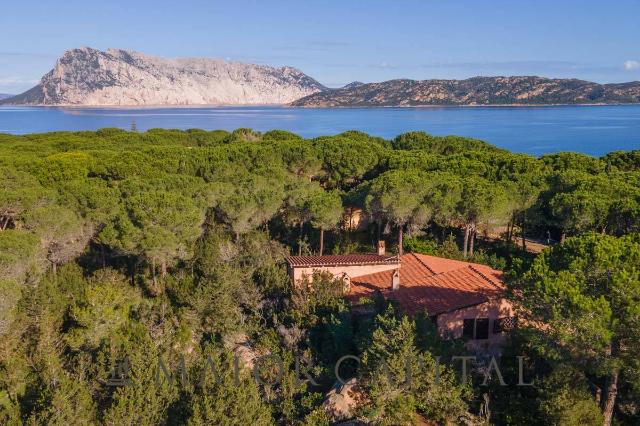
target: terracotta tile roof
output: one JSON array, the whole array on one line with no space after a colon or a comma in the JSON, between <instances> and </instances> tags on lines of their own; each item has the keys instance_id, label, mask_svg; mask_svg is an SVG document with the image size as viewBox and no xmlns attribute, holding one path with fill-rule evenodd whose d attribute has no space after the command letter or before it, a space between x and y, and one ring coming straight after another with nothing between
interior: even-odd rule
<instances>
[{"instance_id":1,"label":"terracotta tile roof","mask_svg":"<svg viewBox=\"0 0 640 426\"><path fill-rule=\"evenodd\" d=\"M286 259L290 266L295 267L312 267L331 266L354 265L373 265L393 263L398 263L398 256L384 256L376 254L349 254L347 255L336 255L314 256L291 256Z\"/></svg>"},{"instance_id":2,"label":"terracotta tile roof","mask_svg":"<svg viewBox=\"0 0 640 426\"><path fill-rule=\"evenodd\" d=\"M482 303L501 296L504 292L505 288L501 280L502 273L487 266L418 254L409 253L402 256L400 271L400 289L391 291L392 270L351 278L351 289L350 298L355 301L362 297L371 296L378 290L386 297L398 300L399 304L409 314L415 314L426 310L431 316Z\"/></svg>"}]
</instances>

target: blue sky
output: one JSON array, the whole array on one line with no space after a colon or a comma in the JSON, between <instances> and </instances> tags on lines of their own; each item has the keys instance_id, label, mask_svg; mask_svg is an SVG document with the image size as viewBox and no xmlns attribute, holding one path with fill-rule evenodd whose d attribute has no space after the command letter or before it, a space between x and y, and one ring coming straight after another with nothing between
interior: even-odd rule
<instances>
[{"instance_id":1,"label":"blue sky","mask_svg":"<svg viewBox=\"0 0 640 426\"><path fill-rule=\"evenodd\" d=\"M263 64L295 66L328 86L338 86L357 80L368 82L399 78L464 78L479 75L539 75L551 77L574 77L601 82L640 81L640 0L597 1L547 0L476 1L458 0L316 1L240 0L230 1L204 0L104 1L4 0L0 6L0 92L18 93L34 85L64 51L73 47L89 46L101 49L112 47L137 50L150 54L172 57L189 56L218 57Z\"/></svg>"}]
</instances>

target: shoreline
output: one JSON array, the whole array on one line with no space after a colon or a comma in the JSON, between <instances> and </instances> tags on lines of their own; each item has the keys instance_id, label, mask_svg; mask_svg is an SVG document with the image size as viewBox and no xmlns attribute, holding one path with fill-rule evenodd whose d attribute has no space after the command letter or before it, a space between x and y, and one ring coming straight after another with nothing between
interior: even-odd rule
<instances>
[{"instance_id":1,"label":"shoreline","mask_svg":"<svg viewBox=\"0 0 640 426\"><path fill-rule=\"evenodd\" d=\"M597 106L639 106L640 102L635 103L565 103L543 104L467 104L417 105L385 105L339 106L290 106L294 108L323 109L353 109L357 108L362 109L387 108L495 108L506 107L511 108L540 107L578 106L586 107Z\"/></svg>"},{"instance_id":2,"label":"shoreline","mask_svg":"<svg viewBox=\"0 0 640 426\"><path fill-rule=\"evenodd\" d=\"M417 109L430 108L519 108L533 107L535 108L552 107L567 107L571 106L584 107L607 106L640 106L640 102L635 103L570 103L536 104L446 104L438 105L434 104L424 105L372 105L306 106L301 106L286 104L204 104L182 105L167 104L147 105L94 105L60 104L53 105L47 104L4 104L0 103L0 110L5 107L23 107L46 108L81 109L97 108L102 109L161 109L166 108L187 109L210 108L228 108L232 107L239 108L262 107L301 109L384 109L399 108L408 109L413 108Z\"/></svg>"}]
</instances>

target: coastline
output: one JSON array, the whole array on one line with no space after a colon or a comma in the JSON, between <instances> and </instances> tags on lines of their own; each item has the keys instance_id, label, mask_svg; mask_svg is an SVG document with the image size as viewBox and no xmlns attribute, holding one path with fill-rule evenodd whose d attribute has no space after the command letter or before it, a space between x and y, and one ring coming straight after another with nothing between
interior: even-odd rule
<instances>
[{"instance_id":1,"label":"coastline","mask_svg":"<svg viewBox=\"0 0 640 426\"><path fill-rule=\"evenodd\" d=\"M387 108L488 108L497 108L504 107L513 108L536 107L549 107L572 106L582 106L586 107L595 106L636 106L640 105L640 102L635 103L560 103L538 104L444 104L438 105L434 104L424 105L366 105L332 106L290 106L296 108L323 109L350 109L355 108L364 109Z\"/></svg>"},{"instance_id":2,"label":"coastline","mask_svg":"<svg viewBox=\"0 0 640 426\"><path fill-rule=\"evenodd\" d=\"M250 107L298 108L303 109L379 109L404 108L408 109L413 108L417 109L440 108L500 108L553 107L576 106L580 107L603 106L639 106L640 102L635 103L560 103L538 104L439 104L417 105L349 105L327 106L302 106L287 104L192 104L188 105L180 104L129 105L91 104L84 105L72 104L16 104L0 103L0 109L7 107L26 107L49 108L80 109L94 108L105 109L156 109L171 108L186 109L209 108Z\"/></svg>"}]
</instances>

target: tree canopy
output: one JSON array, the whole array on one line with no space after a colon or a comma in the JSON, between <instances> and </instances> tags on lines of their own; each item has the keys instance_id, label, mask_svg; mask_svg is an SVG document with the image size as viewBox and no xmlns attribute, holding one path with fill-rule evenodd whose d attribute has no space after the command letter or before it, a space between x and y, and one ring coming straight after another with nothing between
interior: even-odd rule
<instances>
[{"instance_id":1,"label":"tree canopy","mask_svg":"<svg viewBox=\"0 0 640 426\"><path fill-rule=\"evenodd\" d=\"M599 158L573 153L556 153L540 157L511 153L476 139L409 132L388 141L356 130L309 140L286 131L163 129L134 132L111 128L89 131L0 136L0 424L258 424L327 425L337 421L326 408L325 395L336 387L334 364L345 355L359 356L361 365L345 365L343 374L354 376L364 399L352 416L371 424L410 424L422 421L437 424L639 424L640 342L639 238L640 224L640 164L638 151L611 153ZM385 239L391 255L407 250L482 263L504 269L522 318L510 344L509 354L527 354L526 370L540 385L532 388L483 386L476 379L462 384L449 366L443 365L436 380L437 358L469 355L461 341L440 338L428 315L411 316L381 298L363 301L364 315L344 299L344 280L319 272L306 285L292 287L284 259L293 254L331 254L373 251L379 239ZM516 237L550 248L537 255L515 245ZM518 376L518 364L504 365Z\"/></svg>"}]
</instances>

